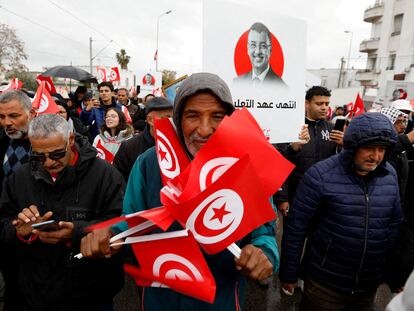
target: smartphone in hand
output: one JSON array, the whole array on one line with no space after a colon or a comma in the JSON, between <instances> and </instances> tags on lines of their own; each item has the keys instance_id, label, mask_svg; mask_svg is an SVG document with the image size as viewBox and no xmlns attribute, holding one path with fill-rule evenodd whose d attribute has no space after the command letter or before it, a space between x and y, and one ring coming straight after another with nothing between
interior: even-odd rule
<instances>
[{"instance_id":1,"label":"smartphone in hand","mask_svg":"<svg viewBox=\"0 0 414 311\"><path fill-rule=\"evenodd\" d=\"M346 124L346 119L337 119L334 126L334 130L342 131L344 130L345 122Z\"/></svg>"},{"instance_id":2,"label":"smartphone in hand","mask_svg":"<svg viewBox=\"0 0 414 311\"><path fill-rule=\"evenodd\" d=\"M59 230L59 226L57 221L53 220L47 220L49 221L39 222L41 223L32 224L32 228L41 231L54 231Z\"/></svg>"}]
</instances>

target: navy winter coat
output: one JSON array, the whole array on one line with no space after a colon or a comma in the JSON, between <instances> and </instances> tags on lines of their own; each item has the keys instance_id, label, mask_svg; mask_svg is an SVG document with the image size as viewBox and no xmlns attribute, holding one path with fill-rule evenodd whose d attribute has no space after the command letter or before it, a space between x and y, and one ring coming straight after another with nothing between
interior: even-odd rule
<instances>
[{"instance_id":1,"label":"navy winter coat","mask_svg":"<svg viewBox=\"0 0 414 311\"><path fill-rule=\"evenodd\" d=\"M305 174L295 195L293 205L286 222L282 244L280 278L282 282L293 283L299 278L300 260L305 239L308 238L303 261L305 276L325 286L342 293L370 292L376 290L377 286L382 282L386 258L398 234L398 228L402 221L397 176L392 166L384 161L374 171L363 177L357 174L353 166L353 157L356 150L363 145L382 142L391 145L395 144L397 137L388 118L377 113L369 113L356 118L352 121L345 134L342 152L312 166Z\"/></svg>"}]
</instances>

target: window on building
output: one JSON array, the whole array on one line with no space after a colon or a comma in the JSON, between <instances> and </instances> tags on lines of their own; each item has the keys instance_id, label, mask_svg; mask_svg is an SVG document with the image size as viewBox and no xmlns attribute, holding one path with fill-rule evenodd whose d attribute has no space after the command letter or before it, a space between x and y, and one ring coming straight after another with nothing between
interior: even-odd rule
<instances>
[{"instance_id":1,"label":"window on building","mask_svg":"<svg viewBox=\"0 0 414 311\"><path fill-rule=\"evenodd\" d=\"M395 64L396 54L392 54L389 56L387 70L394 70Z\"/></svg>"},{"instance_id":2,"label":"window on building","mask_svg":"<svg viewBox=\"0 0 414 311\"><path fill-rule=\"evenodd\" d=\"M399 35L401 33L403 20L403 14L399 14L394 16L394 26L393 33L390 35Z\"/></svg>"},{"instance_id":3,"label":"window on building","mask_svg":"<svg viewBox=\"0 0 414 311\"><path fill-rule=\"evenodd\" d=\"M374 57L370 57L368 60L368 68L366 69L375 70L376 66L377 58L376 56Z\"/></svg>"},{"instance_id":4,"label":"window on building","mask_svg":"<svg viewBox=\"0 0 414 311\"><path fill-rule=\"evenodd\" d=\"M326 87L327 87L327 77L322 77L321 84L321 86Z\"/></svg>"}]
</instances>

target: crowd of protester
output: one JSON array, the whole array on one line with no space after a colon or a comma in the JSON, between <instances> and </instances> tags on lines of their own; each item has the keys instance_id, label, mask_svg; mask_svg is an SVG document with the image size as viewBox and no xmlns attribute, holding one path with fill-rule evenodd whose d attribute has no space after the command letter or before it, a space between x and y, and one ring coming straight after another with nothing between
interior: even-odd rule
<instances>
[{"instance_id":1,"label":"crowd of protester","mask_svg":"<svg viewBox=\"0 0 414 311\"><path fill-rule=\"evenodd\" d=\"M146 96L139 104L137 94L129 94L126 88L115 89L110 82L99 83L97 95L81 85L71 96L52 95L60 111L55 115L36 115L32 108L30 97L23 90L10 90L0 94L0 192L0 269L2 277L0 292L6 310L113 310L113 298L122 289L124 282L123 261L131 259L127 249L109 246L112 236L126 229L121 225L88 233L85 229L91 224L118 216L161 206L160 191L162 184L154 144L154 119L172 118L181 144L191 161L219 126L223 118L235 110L229 88L219 76L206 73L192 74L179 88L173 104L163 97ZM414 132L412 125L413 109L408 100L397 100L378 112L367 112L354 117L344 106L338 106L329 121L330 90L315 85L306 91L304 124L296 142L273 145L279 152L295 165L295 169L272 199L278 211L278 230L282 235L280 252L276 240L276 223L270 222L258 228L240 242L241 256L236 261L228 250L205 258L217 282L217 292L213 305L191 298L167 288L146 287L142 292L142 310L242 310L246 276L264 285L276 273L281 281L281 292L291 296L299 286L303 291L300 310L374 310L377 288L385 282L394 294L407 295L404 285L414 268L414 192L409 189L414 183ZM58 222L51 231L33 229L32 224L54 219ZM390 304L390 310L405 303L403 298ZM337 120L344 120L343 127L335 127ZM85 258L80 260L74 257L80 251Z\"/></svg>"}]
</instances>

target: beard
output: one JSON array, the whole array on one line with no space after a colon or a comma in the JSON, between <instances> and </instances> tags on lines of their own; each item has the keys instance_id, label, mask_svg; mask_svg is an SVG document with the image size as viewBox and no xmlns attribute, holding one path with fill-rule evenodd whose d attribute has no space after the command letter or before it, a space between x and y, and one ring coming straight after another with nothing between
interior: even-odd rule
<instances>
[{"instance_id":1,"label":"beard","mask_svg":"<svg viewBox=\"0 0 414 311\"><path fill-rule=\"evenodd\" d=\"M21 139L27 136L27 131L28 131L27 127L21 127L23 128L16 129L12 132L14 133L9 133L7 129L5 131L6 135L11 139L15 140L16 139Z\"/></svg>"}]
</instances>

